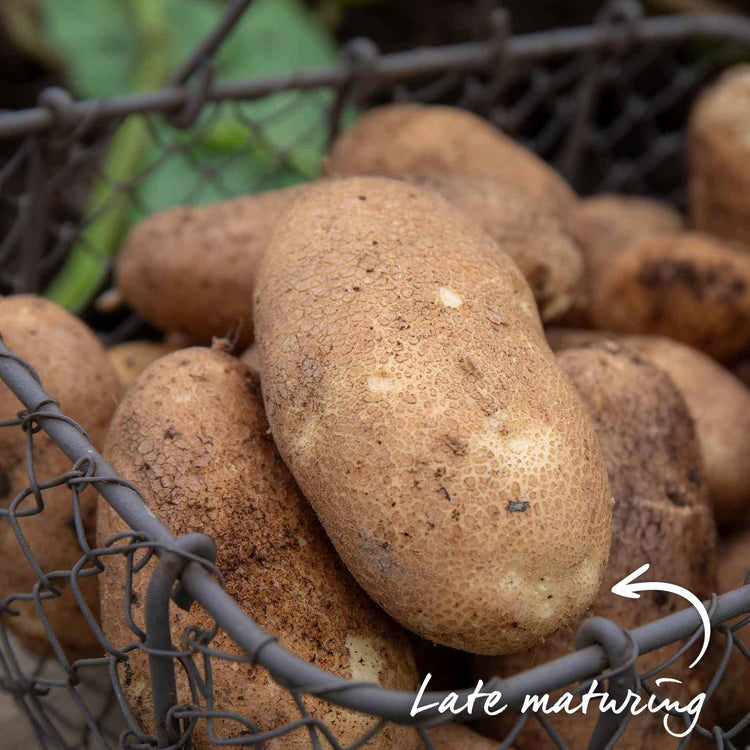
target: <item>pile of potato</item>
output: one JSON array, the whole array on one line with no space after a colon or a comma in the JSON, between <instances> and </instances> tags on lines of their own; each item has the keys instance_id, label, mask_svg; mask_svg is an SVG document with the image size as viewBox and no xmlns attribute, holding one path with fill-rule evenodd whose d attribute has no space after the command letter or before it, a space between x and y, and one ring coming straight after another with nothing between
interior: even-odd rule
<instances>
[{"instance_id":1,"label":"pile of potato","mask_svg":"<svg viewBox=\"0 0 750 750\"><path fill-rule=\"evenodd\" d=\"M198 208L176 207L146 219L129 234L117 261L116 286L131 307L166 334L165 342L131 342L104 353L84 325L47 302L23 297L0 300L0 330L11 348L31 361L66 413L83 422L116 470L138 487L150 509L177 535L200 530L214 538L228 590L249 616L297 655L344 678L413 691L427 670L439 674L446 663L430 643L456 650L476 679L510 675L570 651L582 620L594 613L633 628L683 608L685 601L667 593L626 601L609 592L612 585L646 562L651 577L684 586L702 598L740 585L750 560L750 390L730 369L750 356L750 196L734 185L750 184L750 108L723 104L750 89L750 69L731 71L700 99L690 124L691 226L673 209L643 198L609 195L579 199L556 171L473 114L442 106L392 105L371 111L334 143L325 164L326 176L314 183ZM299 708L261 669L214 659L214 710L241 712L266 732L299 718ZM80 555L64 490L48 491L48 511L20 522L44 570L71 568ZM123 617L124 558L112 557L86 592L108 640L119 649L137 640ZM70 658L102 650L65 593L48 604L52 625ZM712 723L734 720L750 708L748 662L735 658L709 710ZM123 688L137 721L153 733L147 658L136 650L121 668ZM490 748L509 731L509 718L481 723L485 737L459 725L430 730L435 747ZM310 698L307 709L347 745L374 726L377 720ZM12 444L3 430L2 475L5 504L27 485L23 444ZM655 747L665 739L659 716L633 720L618 748ZM585 747L597 717L563 717L556 726L571 747ZM416 732L393 725L378 733L368 747L420 748ZM29 607L7 620L31 648L47 641ZM690 672L685 656L667 671L694 692L707 686L710 664ZM125 525L107 505L99 504L96 538L102 545ZM5 592L31 589L33 570L2 563ZM65 460L46 442L35 465L40 479L64 472ZM171 614L175 639L192 623L208 628L211 618L197 607ZM134 625L144 627L144 599L151 562L132 584ZM541 730L532 726L513 742L518 749L553 746ZM310 747L305 727L267 743L270 748ZM84 493L81 498L93 544L94 498ZM668 648L640 660L642 671L666 659ZM233 641L219 631L214 647L237 654ZM198 749L211 745L202 722L192 740ZM187 677L179 674L179 701L191 702ZM237 729L228 718L215 723L220 736ZM18 556L12 539L3 538L3 555ZM6 392L5 414L15 410Z\"/></svg>"}]
</instances>

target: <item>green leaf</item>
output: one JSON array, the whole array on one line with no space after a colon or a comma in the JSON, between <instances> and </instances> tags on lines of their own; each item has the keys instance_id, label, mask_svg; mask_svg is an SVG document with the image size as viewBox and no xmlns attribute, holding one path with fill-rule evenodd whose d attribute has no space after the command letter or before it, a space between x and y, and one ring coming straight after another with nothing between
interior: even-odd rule
<instances>
[{"instance_id":1,"label":"green leaf","mask_svg":"<svg viewBox=\"0 0 750 750\"><path fill-rule=\"evenodd\" d=\"M97 98L121 94L129 90L131 73L135 65L133 31L126 4L120 0L45 0L40 5L42 29L46 37L67 63L69 86L79 98Z\"/></svg>"},{"instance_id":2,"label":"green leaf","mask_svg":"<svg viewBox=\"0 0 750 750\"><path fill-rule=\"evenodd\" d=\"M136 193L138 206L131 218L136 221L146 213L161 210L175 204L203 204L227 199L231 197L286 186L303 181L308 178L298 170L274 160L266 150L247 146L248 130L237 122L238 133L229 133L232 140L231 148L212 147L206 144L205 136L195 139L193 135L176 131L164 122L153 126L156 137L144 166L149 178L140 180ZM227 116L218 120L217 124L231 124L232 120ZM243 139L238 142L233 139L241 134Z\"/></svg>"},{"instance_id":3,"label":"green leaf","mask_svg":"<svg viewBox=\"0 0 750 750\"><path fill-rule=\"evenodd\" d=\"M195 126L186 132L172 128L163 118L154 116L148 129L141 118L130 118L113 139L106 160L106 179L93 188L88 214L105 205L108 211L94 221L48 293L70 308L80 309L94 292L104 273L107 258L115 253L125 231L144 214L180 203L205 203L252 192L290 185L318 175L328 131L328 113L334 97L332 91L283 91L260 100L206 105ZM45 29L68 62L71 86L78 97L113 96L160 85L167 76L162 64L173 70L186 59L220 19L227 5L215 0L43 0ZM272 76L335 63L339 54L332 38L301 0L255 0L216 54L216 78L222 80ZM137 183L134 202L112 190L113 183Z\"/></svg>"},{"instance_id":4,"label":"green leaf","mask_svg":"<svg viewBox=\"0 0 750 750\"><path fill-rule=\"evenodd\" d=\"M255 0L217 56L220 74L224 78L232 79L248 76L265 76L292 72L301 68L335 63L338 58L337 48L331 37L321 26L300 0Z\"/></svg>"},{"instance_id":5,"label":"green leaf","mask_svg":"<svg viewBox=\"0 0 750 750\"><path fill-rule=\"evenodd\" d=\"M331 36L300 0L255 0L216 55L217 79L224 80L280 75L305 68L334 64L338 58L338 50ZM263 130L253 147L277 155L283 154L302 174L312 177L317 174L327 135L327 114L332 102L331 91L306 91L302 92L282 92L242 106L242 114ZM180 59L184 59L219 19L221 6L211 0L168 0L173 27L174 49L179 51ZM248 127L239 123L231 112L221 117L204 135L206 145L212 148L247 148Z\"/></svg>"}]
</instances>

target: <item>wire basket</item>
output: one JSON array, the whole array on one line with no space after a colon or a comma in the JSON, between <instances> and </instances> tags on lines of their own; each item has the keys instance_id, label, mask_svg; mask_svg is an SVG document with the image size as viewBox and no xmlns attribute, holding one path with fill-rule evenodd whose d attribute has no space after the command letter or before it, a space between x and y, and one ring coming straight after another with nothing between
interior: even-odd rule
<instances>
[{"instance_id":1,"label":"wire basket","mask_svg":"<svg viewBox=\"0 0 750 750\"><path fill-rule=\"evenodd\" d=\"M196 174L181 200L188 203L262 189L266 181L300 181L353 110L388 101L442 102L476 111L548 159L583 193L605 190L654 195L682 207L685 199L684 124L697 90L750 50L750 22L716 15L643 19L637 3L611 3L593 26L512 37L507 14L501 10L489 15L487 41L384 55L365 39L351 42L340 65L275 78L214 83L210 58L249 3L239 0L165 90L109 100L76 103L62 90L45 91L36 109L0 115L0 142L11 154L0 170L0 282L5 292L40 292L72 253L83 253L103 283L111 261L91 242L93 227L126 204L129 222L158 208L149 180L176 159L188 160ZM38 580L32 591L0 594L0 692L11 693L42 748L189 747L198 727L216 746L279 747L303 734L311 747L341 747L331 730L307 710L308 695L372 716L372 723L353 748L378 740L390 722L409 726L425 747L434 746L425 727L450 718L434 709L410 717L415 695L384 690L372 684L347 682L299 659L260 629L223 589L210 538L197 533L177 538L147 510L135 486L118 476L94 448L82 427L63 414L30 365L0 343L0 377L20 401L18 414L1 415L0 426L25 442L28 488L0 504L0 523L11 526L19 565L31 564ZM689 608L629 632L608 620L593 618L581 627L578 651L507 679L492 681L514 712L526 696L565 688L582 692L596 679L615 695L628 690L656 696L655 679L703 636L697 610ZM213 671L218 660L231 660L244 670L265 670L292 695L299 715L294 721L260 732L266 717L225 712L213 704ZM45 498L54 488L65 488L82 558L70 570L41 570L20 522L45 512ZM750 624L750 585L711 599L713 671L701 689L714 695L730 663L740 660L750 669L750 653L739 633ZM122 615L134 634L129 646L117 648L106 640L81 588L86 579L101 575L115 556L127 566ZM44 612L65 584L101 645L101 657L71 661ZM101 162L107 145L124 122L139 121L148 134L151 156L133 179L113 181ZM156 733L139 726L125 699L129 660L137 653L148 655ZM121 516L123 532L98 549L91 544L79 495L89 485ZM195 601L236 644L238 657L212 650L212 626L170 633L170 601L186 609ZM33 606L52 659L33 659L20 648L7 627L22 602ZM750 713L730 727L698 726L691 732L695 747L740 748L750 723ZM37 477L33 467L41 429L70 460L70 469L56 477ZM202 144L220 122L246 133L238 149L208 158ZM601 714L589 748L614 747L628 722L612 712ZM253 171L254 184L228 184L226 176L260 145L264 152L266 172ZM135 625L131 612L134 582L153 563L146 604L146 632ZM321 117L313 129L291 127L281 139L273 125L314 102ZM530 722L539 721L558 747L567 745L541 714L523 714L499 747L509 748ZM638 656L672 645L671 657L646 673L638 673ZM107 185L107 200L87 214L86 194L92 185ZM177 705L175 670L186 676L192 701ZM459 721L483 717L480 702L460 713ZM422 703L442 701L445 692L424 695Z\"/></svg>"}]
</instances>

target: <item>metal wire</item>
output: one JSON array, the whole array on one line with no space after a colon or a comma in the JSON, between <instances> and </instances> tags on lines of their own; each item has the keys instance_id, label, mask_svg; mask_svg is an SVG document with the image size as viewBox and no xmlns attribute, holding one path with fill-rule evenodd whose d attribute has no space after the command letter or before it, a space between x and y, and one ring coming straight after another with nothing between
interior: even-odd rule
<instances>
[{"instance_id":1,"label":"metal wire","mask_svg":"<svg viewBox=\"0 0 750 750\"><path fill-rule=\"evenodd\" d=\"M155 92L78 103L60 89L45 91L34 109L0 114L0 139L20 139L16 151L0 172L0 293L42 291L74 247L83 248L106 267L88 233L124 199L134 219L160 207L153 180L166 179L176 164L190 164L195 179L170 200L187 204L225 198L279 184L279 173L292 182L311 177L309 156L320 156L327 140L337 132L350 100L364 106L389 100L438 101L476 110L556 165L581 193L606 190L657 196L681 206L685 201L684 122L697 90L750 45L750 20L717 16L640 18L630 3L615 2L594 26L510 37L507 16L497 12L488 28L488 41L385 55L364 41L351 43L340 65L261 80L213 82L210 54L230 30L244 1L230 6L224 22L178 73L169 87ZM102 170L102 156L113 133L126 118L142 118L152 143L139 172L130 179L115 181ZM247 136L226 153L208 153L204 145L229 130ZM110 201L91 210L86 204L87 187L96 182L110 185ZM303 106L319 118L295 119ZM262 152L263 158L249 169L246 160ZM282 139L274 126L284 123Z\"/></svg>"},{"instance_id":2,"label":"metal wire","mask_svg":"<svg viewBox=\"0 0 750 750\"><path fill-rule=\"evenodd\" d=\"M105 266L109 263L91 244L89 230L103 220L124 199L134 219L160 207L153 180L166 179L176 164L189 164L195 178L173 202L192 203L220 199L277 185L281 172L288 183L311 177L310 156L317 158L338 129L351 101L362 106L392 100L440 102L469 108L483 115L556 165L581 193L603 190L655 195L682 207L685 198L684 125L694 95L720 70L746 53L750 41L750 20L704 15L641 19L631 3L616 2L593 26L511 37L507 15L497 11L488 27L488 41L385 55L363 40L350 44L340 65L259 80L214 82L210 55L237 20L244 0L230 6L223 24L179 71L170 86L159 91L80 103L58 88L43 92L35 109L0 114L0 140L17 139L18 147L0 171L0 293L42 291L74 247L83 248ZM139 172L128 180L115 181L102 170L102 156L112 135L126 118L142 118L152 142ZM203 146L227 131L247 134L228 152L211 153ZM86 204L87 187L96 182L110 185L110 201L91 210ZM260 152L264 157L248 169L247 159ZM295 119L305 106L306 120Z\"/></svg>"},{"instance_id":3,"label":"metal wire","mask_svg":"<svg viewBox=\"0 0 750 750\"><path fill-rule=\"evenodd\" d=\"M696 91L750 46L750 22L713 16L643 19L635 3L613 3L594 26L512 37L505 12L494 13L486 41L384 56L364 40L349 45L341 65L271 79L225 83L213 82L211 56L248 3L237 0L214 32L161 91L95 102L75 102L62 90L46 92L35 109L0 115L0 139L20 138L16 150L0 171L0 283L5 291L39 291L85 232L112 209L107 204L85 215L86 185L108 180L100 161L112 134L127 116L143 118L152 146L139 175L114 186L113 201L125 195L135 215L151 212L147 182L178 159L190 164L196 178L181 197L187 202L232 196L238 189L225 176L260 146L267 157L266 170L241 189L259 189L282 172L305 178L299 151L321 152L351 107L390 101L448 102L480 113L556 164L580 191L615 190L658 196L679 205L684 200L684 123ZM15 430L24 447L29 480L0 511L0 524L8 523L37 582L30 591L0 593L0 689L13 695L42 747L187 747L200 729L214 745L257 747L273 738L308 737L311 747L341 747L340 742L305 704L309 695L377 718L354 746L381 735L392 722L411 726L427 748L433 746L423 726L449 718L435 710L410 717L415 695L342 680L297 657L260 629L225 591L206 538L175 537L146 507L136 487L118 476L91 444L83 428L63 414L30 365L0 343L0 377L25 408L0 420L0 429ZM577 651L486 687L500 690L512 711L519 711L525 696L567 688L580 693L594 680L607 681L614 694L628 689L655 695L655 680L702 634L700 618L691 608L628 632L609 620L590 620L582 627ZM233 661L246 670L265 670L292 695L298 718L267 730L267 717L226 711L214 701L216 664ZM24 534L24 524L45 513L45 498L55 488L66 488L81 556L65 570L43 570ZM707 603L719 640L717 664L703 688L713 695L734 659L750 660L740 632L750 624L750 603L750 585ZM133 637L126 645L109 643L87 601L80 583L104 575L114 561L124 561L123 621ZM102 653L98 658L70 660L54 629L47 610L61 596L73 596ZM99 547L89 543L79 496L90 485L123 519L123 531ZM156 732L141 725L127 698L138 657L148 659L155 696ZM30 660L10 632L21 606L30 605L50 645L51 660ZM70 469L57 476L37 478L33 463L41 429L70 459ZM750 714L729 727L698 726L694 733L719 747L736 748L750 721ZM200 145L215 132L219 122L245 134L234 151L210 157ZM553 722L541 714L521 716L499 747L508 747L534 723L541 725L557 747L566 747ZM295 128L291 138L280 142L273 128L313 101L319 115L314 127ZM591 748L612 747L625 728L619 717L604 713L592 739ZM208 616L179 632L169 632L169 606L188 608L194 600ZM143 628L132 611L138 581L151 575ZM637 670L639 656L673 644L673 654L645 673ZM218 627L229 635L243 655L223 653L211 646ZM189 703L177 705L176 676L188 687ZM461 720L482 718L483 704L460 714ZM443 701L447 692L424 694L422 703Z\"/></svg>"},{"instance_id":4,"label":"metal wire","mask_svg":"<svg viewBox=\"0 0 750 750\"><path fill-rule=\"evenodd\" d=\"M303 712L302 694L315 695L336 704L401 723L415 723L409 713L416 695L387 691L373 685L347 682L298 659L257 627L223 590L203 542L199 543L200 557L193 553L187 539L175 539L147 509L135 487L118 476L94 448L80 426L62 414L56 402L44 392L32 368L0 343L0 377L26 407L18 417L1 422L4 428L22 427L31 446L27 458L33 466L33 438L42 428L74 464L70 472L42 483L35 483L16 498L39 495L54 487L68 485L75 507L81 486L93 485L134 530L112 537L105 547L91 549L86 543L79 511L73 515L84 555L70 571L38 572L39 582L32 594L20 593L7 596L0 604L0 611L14 617L13 603L29 596L37 603L37 614L52 640L55 636L42 602L62 594L54 580L67 580L73 585L80 576L104 574L109 556L126 556L129 582L142 571L152 554L171 562L167 581L154 594L158 615L151 619L151 636L136 627L132 613L128 618L135 640L120 649L108 642L90 612L80 589L73 586L78 603L107 656L70 663L59 643L54 654L67 679L47 681L24 674L5 687L21 698L33 698L41 686L76 690L83 668L107 666L119 705L128 722L128 735L138 740L132 747L179 747L179 734L164 733L161 739L148 736L129 713L118 667L134 650L150 654L152 675L157 675L155 684L171 685L173 660L179 661L192 676L193 707L163 707L164 720L180 722L184 732L193 731L192 720L230 718L246 727L251 733L215 741L235 745L250 745L307 726L316 726L335 748L339 745L319 721L303 713L299 722L259 734L255 722L234 713L198 708L210 702L212 659L235 658L209 648L211 633L194 625L183 633L181 650L172 649L165 613L176 576L191 599L197 601L246 653L245 661L268 670L276 681L293 691ZM632 668L637 656L701 633L700 617L694 609L687 609L629 632L607 620L589 621L583 628L578 652L513 677L488 684L488 689L499 689L511 709L519 709L526 695L550 693L568 685L593 678L604 681ZM716 627L750 611L750 585L720 597L708 607ZM20 502L15 501L0 514L17 524ZM440 702L449 696L447 692L425 693L422 703ZM482 708L480 704L458 715L458 719L481 718ZM434 709L421 715L420 723L447 718ZM34 558L17 525L18 540L29 560ZM671 663L671 658L648 674L649 679ZM126 610L131 602L132 582L125 591ZM721 735L727 747L734 728L730 728ZM146 550L149 556L136 562L135 553ZM93 719L85 723L88 731L99 728ZM0 618L0 631L7 635L5 618ZM617 650L606 644L624 638ZM43 512L43 500L32 512ZM456 691L465 699L469 689ZM202 671L195 662L202 656ZM158 693L168 698L173 690ZM740 652L748 656L743 643ZM155 634L154 625L163 629Z\"/></svg>"}]
</instances>

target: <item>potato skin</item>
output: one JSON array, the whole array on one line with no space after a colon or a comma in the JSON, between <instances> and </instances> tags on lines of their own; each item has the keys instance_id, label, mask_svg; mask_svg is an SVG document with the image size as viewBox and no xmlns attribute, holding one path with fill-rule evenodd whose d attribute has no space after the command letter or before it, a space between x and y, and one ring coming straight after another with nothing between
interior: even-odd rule
<instances>
[{"instance_id":1,"label":"potato skin","mask_svg":"<svg viewBox=\"0 0 750 750\"><path fill-rule=\"evenodd\" d=\"M498 245L518 266L533 292L543 321L552 321L564 313L581 297L583 278L583 259L579 248L565 230L556 210L548 202L511 184L503 183L492 177L445 174L428 174L405 178L418 185L435 191L450 203L470 216L496 241Z\"/></svg>"},{"instance_id":2,"label":"potato skin","mask_svg":"<svg viewBox=\"0 0 750 750\"><path fill-rule=\"evenodd\" d=\"M298 656L343 677L373 681L393 689L414 689L416 673L406 637L362 592L341 564L313 513L280 460L267 430L260 393L248 371L236 358L216 350L193 348L172 353L151 365L128 391L115 415L107 437L106 454L116 470L139 487L149 508L177 535L199 530L213 537L218 549L217 565L225 576L227 590L256 622ZM213 660L215 708L237 712L256 720L263 731L282 726L300 716L289 693L272 681L265 670ZM103 626L109 639L118 646L135 640L122 615L124 560L112 557L101 580ZM375 721L370 717L340 709L311 697L305 701L312 714L324 720L341 743L350 744ZM132 708L144 726L152 726L149 679L145 657L139 653L132 656L125 691ZM415 731L390 726L378 738L373 747L418 747ZM171 617L173 638L177 641L186 626L195 623L208 628L211 619L197 607L190 614L173 607ZM99 516L98 535L100 542L122 530L124 523L109 509ZM134 617L142 627L148 571L135 577ZM268 744L268 748L299 748L311 746L305 729ZM222 652L238 653L238 648L221 630L211 644ZM193 743L198 750L209 747L202 722ZM180 673L180 699L190 701L184 676Z\"/></svg>"},{"instance_id":3,"label":"potato skin","mask_svg":"<svg viewBox=\"0 0 750 750\"><path fill-rule=\"evenodd\" d=\"M255 307L263 391L269 422L280 451L342 557L359 582L394 618L421 636L441 644L479 653L500 653L529 647L580 614L594 596L607 558L611 505L605 468L595 434L579 400L546 345L532 294L517 268L473 222L432 193L396 180L365 176L312 187L281 220L259 272Z\"/></svg>"},{"instance_id":4,"label":"potato skin","mask_svg":"<svg viewBox=\"0 0 750 750\"><path fill-rule=\"evenodd\" d=\"M237 198L216 204L196 207L174 207L147 217L131 231L118 254L116 266L116 284L126 302L146 320L165 331L185 333L194 343L209 344L214 336L220 337L236 327L238 319L243 320L237 344L241 348L248 346L253 338L252 293L258 261L265 249L277 218L303 186L289 188Z\"/></svg>"},{"instance_id":5,"label":"potato skin","mask_svg":"<svg viewBox=\"0 0 750 750\"><path fill-rule=\"evenodd\" d=\"M592 291L591 319L596 328L626 333L644 333L667 336L699 349L718 359L726 359L738 354L750 343L750 255L739 252L707 236L693 233L671 234L652 234L632 245L618 257Z\"/></svg>"},{"instance_id":6,"label":"potato skin","mask_svg":"<svg viewBox=\"0 0 750 750\"><path fill-rule=\"evenodd\" d=\"M326 173L333 176L448 173L489 176L522 189L555 207L563 216L575 201L575 195L564 179L534 153L517 143L481 118L469 112L448 106L413 104L393 104L373 109L335 141L325 164Z\"/></svg>"},{"instance_id":7,"label":"potato skin","mask_svg":"<svg viewBox=\"0 0 750 750\"><path fill-rule=\"evenodd\" d=\"M615 499L610 559L600 591L586 616L604 616L627 628L637 627L682 609L686 603L678 597L643 594L637 605L610 593L611 586L647 562L652 567L644 576L644 580L665 580L684 586L705 600L716 587L716 537L692 419L680 393L668 375L629 349L610 342L562 352L558 357L562 368L580 393L596 425L609 470L610 486ZM518 655L475 661L479 677L507 676L572 652L580 622L554 635L541 646ZM666 736L659 716L634 717L618 746L626 750L663 746ZM570 748L586 747L597 717L594 711L584 715L548 717ZM513 746L521 750L556 746L537 724L531 720ZM483 728L499 738L508 731L515 717L502 715L498 720L488 720ZM640 672L654 667L675 650L668 648L642 656L638 663ZM701 671L687 669L688 660L680 660L664 674L687 682Z\"/></svg>"},{"instance_id":8,"label":"potato skin","mask_svg":"<svg viewBox=\"0 0 750 750\"><path fill-rule=\"evenodd\" d=\"M35 368L47 392L59 401L62 412L84 427L95 446L101 449L109 419L115 408L120 386L106 353L92 332L78 319L53 303L39 297L19 295L0 299L0 333L10 350L25 359ZM43 490L45 508L40 514L20 520L21 530L43 572L70 570L83 555L76 536L70 490L64 486ZM44 602L44 609L55 633L69 659L102 656L102 650L86 622L68 585L56 580L63 592L62 597ZM25 438L19 427L0 428L0 506L7 508L16 495L29 485L25 455ZM37 578L21 551L18 541L7 518L0 520L0 598L16 593L31 593ZM40 655L51 655L52 651L47 634L31 602L19 602L12 605L23 612L19 617L4 615L3 620L29 649ZM71 470L71 462L44 432L40 431L34 436L34 468L38 482L48 481ZM82 519L89 543L93 545L97 495L91 488L80 494ZM3 418L13 417L23 406L4 383L0 389L0 413ZM80 578L80 584L90 610L98 617L97 577ZM34 499L26 499L18 510L32 509Z\"/></svg>"},{"instance_id":9,"label":"potato skin","mask_svg":"<svg viewBox=\"0 0 750 750\"><path fill-rule=\"evenodd\" d=\"M750 476L746 464L750 451L750 390L728 370L702 352L664 337L650 336L617 336L606 332L559 328L549 328L546 332L548 342L555 351L611 339L637 352L670 375L682 393L695 424L700 446L706 481L710 490L715 518L720 526L735 528L750 521Z\"/></svg>"},{"instance_id":10,"label":"potato skin","mask_svg":"<svg viewBox=\"0 0 750 750\"><path fill-rule=\"evenodd\" d=\"M739 65L724 72L715 84L704 90L699 97L692 111L688 128L689 182L690 216L694 227L727 240L740 242L743 249L750 250L750 172L747 165L750 161L750 65Z\"/></svg>"},{"instance_id":11,"label":"potato skin","mask_svg":"<svg viewBox=\"0 0 750 750\"><path fill-rule=\"evenodd\" d=\"M750 519L750 473L747 466L747 458L750 454L750 391L726 369L701 352L663 337L636 336L624 338L624 343L637 351L657 366L668 372L682 393L695 424L700 444L706 479L712 498L715 517L719 525L736 527Z\"/></svg>"},{"instance_id":12,"label":"potato skin","mask_svg":"<svg viewBox=\"0 0 750 750\"><path fill-rule=\"evenodd\" d=\"M159 342L147 340L135 340L121 343L111 347L107 351L108 355L113 366L123 387L129 387L146 367L159 358L179 348L179 344L174 344L167 341Z\"/></svg>"},{"instance_id":13,"label":"potato skin","mask_svg":"<svg viewBox=\"0 0 750 750\"><path fill-rule=\"evenodd\" d=\"M613 194L602 194L582 199L574 205L567 218L567 229L579 245L585 260L587 272L591 277L599 277L623 249L633 242L649 234L658 233L675 233L684 229L684 222L679 212L664 203L636 196Z\"/></svg>"}]
</instances>

